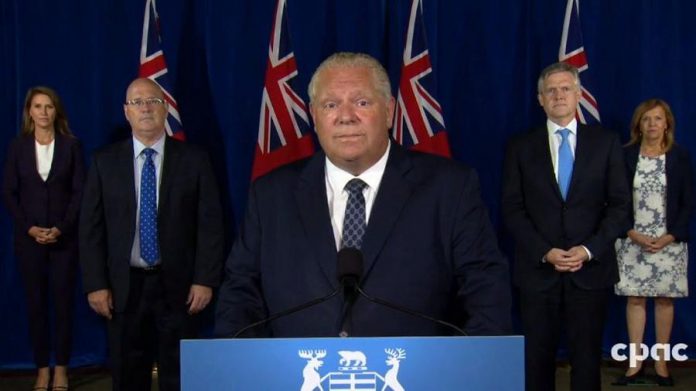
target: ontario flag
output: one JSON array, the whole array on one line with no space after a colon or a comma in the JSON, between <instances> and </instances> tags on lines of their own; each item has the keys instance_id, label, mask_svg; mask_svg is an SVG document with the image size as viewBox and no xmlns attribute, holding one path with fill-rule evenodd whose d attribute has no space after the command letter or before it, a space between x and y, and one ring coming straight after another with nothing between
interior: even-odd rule
<instances>
[{"instance_id":1,"label":"ontario flag","mask_svg":"<svg viewBox=\"0 0 696 391\"><path fill-rule=\"evenodd\" d=\"M582 33L579 16L579 0L568 0L566 10L561 41L559 51L559 61L570 64L577 68L581 76L581 96L576 114L578 121L584 124L600 123L600 118L598 105L596 100L586 87L592 85L589 75L589 73L583 74L589 67L583 44Z\"/></svg>"},{"instance_id":2,"label":"ontario flag","mask_svg":"<svg viewBox=\"0 0 696 391\"><path fill-rule=\"evenodd\" d=\"M149 78L159 85L163 92L165 100L168 102L168 114L165 126L168 135L180 140L184 140L185 136L176 100L171 93L172 89L168 74L164 53L161 46L161 42L159 24L159 16L156 9L155 0L146 0L143 24L143 29L141 45L140 60L139 77Z\"/></svg>"},{"instance_id":3,"label":"ontario flag","mask_svg":"<svg viewBox=\"0 0 696 391\"><path fill-rule=\"evenodd\" d=\"M393 137L396 142L414 150L431 153L447 157L451 155L441 107L435 96L435 80L429 56L424 25L422 15L422 5L421 0L412 0L403 56L403 60L393 127Z\"/></svg>"},{"instance_id":4,"label":"ontario flag","mask_svg":"<svg viewBox=\"0 0 696 391\"><path fill-rule=\"evenodd\" d=\"M266 72L259 121L258 139L252 171L252 181L257 178L280 166L312 155L314 151L312 136L309 132L310 128L307 108L301 97L295 92L294 79L298 72L294 54L291 47L286 12L286 0L277 0L273 25L271 32Z\"/></svg>"}]
</instances>

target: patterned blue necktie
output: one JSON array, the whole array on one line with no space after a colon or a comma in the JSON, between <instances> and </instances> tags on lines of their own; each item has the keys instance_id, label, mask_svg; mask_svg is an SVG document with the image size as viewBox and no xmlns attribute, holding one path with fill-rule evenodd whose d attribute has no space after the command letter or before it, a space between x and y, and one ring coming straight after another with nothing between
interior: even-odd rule
<instances>
[{"instance_id":1,"label":"patterned blue necktie","mask_svg":"<svg viewBox=\"0 0 696 391\"><path fill-rule=\"evenodd\" d=\"M343 227L343 232L341 248L351 248L360 249L365 231L366 227L366 223L365 200L362 191L368 185L360 179L355 178L349 181L345 186L345 190L349 192L349 197L345 212Z\"/></svg>"},{"instance_id":2,"label":"patterned blue necktie","mask_svg":"<svg viewBox=\"0 0 696 391\"><path fill-rule=\"evenodd\" d=\"M568 136L571 130L564 128L555 131L560 134L562 138L558 151L558 183L560 191L564 200L566 200L569 186L571 180L573 169L574 160Z\"/></svg>"},{"instance_id":3,"label":"patterned blue necktie","mask_svg":"<svg viewBox=\"0 0 696 391\"><path fill-rule=\"evenodd\" d=\"M153 160L153 155L157 152L153 149L147 148L142 151L145 157L141 173L140 196L140 219L139 224L140 246L140 251L141 257L148 265L152 266L160 258L158 244L156 189L157 189L156 180L155 168Z\"/></svg>"}]
</instances>

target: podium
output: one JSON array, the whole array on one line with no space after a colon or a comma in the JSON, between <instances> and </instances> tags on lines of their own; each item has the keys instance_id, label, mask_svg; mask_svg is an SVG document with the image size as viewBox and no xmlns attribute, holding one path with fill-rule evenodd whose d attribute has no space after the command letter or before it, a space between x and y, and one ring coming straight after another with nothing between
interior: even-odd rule
<instances>
[{"instance_id":1,"label":"podium","mask_svg":"<svg viewBox=\"0 0 696 391\"><path fill-rule=\"evenodd\" d=\"M457 391L524 390L524 342L521 336L497 337L413 337L244 339L181 340L181 383L183 391L223 390L228 391L313 391L317 390L332 391L344 390L348 391Z\"/></svg>"}]
</instances>

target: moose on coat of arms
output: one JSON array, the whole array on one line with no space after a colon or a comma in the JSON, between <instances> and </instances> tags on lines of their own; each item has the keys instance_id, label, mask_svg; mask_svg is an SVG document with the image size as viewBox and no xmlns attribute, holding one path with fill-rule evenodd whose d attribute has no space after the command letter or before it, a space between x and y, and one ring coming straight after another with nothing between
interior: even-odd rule
<instances>
[{"instance_id":1,"label":"moose on coat of arms","mask_svg":"<svg viewBox=\"0 0 696 391\"><path fill-rule=\"evenodd\" d=\"M328 378L328 391L351 389L358 389L366 391L378 391L378 379L382 384L380 391L406 391L399 381L398 377L400 362L406 358L406 350L399 348L393 349L389 348L384 350L387 356L386 363L389 368L383 376L375 371L368 371L366 355L360 351L339 351L339 362L338 371L333 371L322 376L319 371L327 354L326 350L299 350L298 355L307 361L303 371L303 381L300 391L325 391L323 384Z\"/></svg>"}]
</instances>

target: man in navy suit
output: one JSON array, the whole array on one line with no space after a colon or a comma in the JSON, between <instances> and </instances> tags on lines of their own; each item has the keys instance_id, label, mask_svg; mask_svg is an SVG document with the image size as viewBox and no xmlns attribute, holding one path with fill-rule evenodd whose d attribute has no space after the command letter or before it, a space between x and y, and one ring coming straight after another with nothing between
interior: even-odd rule
<instances>
[{"instance_id":1,"label":"man in navy suit","mask_svg":"<svg viewBox=\"0 0 696 391\"><path fill-rule=\"evenodd\" d=\"M520 288L521 314L526 340L526 384L529 391L553 390L555 386L555 359L561 332L567 335L571 373L571 389L576 390L601 390L600 369L602 333L609 290L619 278L613 244L618 235L624 230L630 202L620 143L618 136L599 127L579 124L575 117L581 90L577 69L565 63L556 63L543 70L538 81L538 99L547 116L546 125L512 140L508 148L504 168L502 206L503 220L516 241L514 281Z\"/></svg>"},{"instance_id":2,"label":"man in navy suit","mask_svg":"<svg viewBox=\"0 0 696 391\"><path fill-rule=\"evenodd\" d=\"M359 248L365 263L359 285L369 294L436 318L456 323L470 334L501 334L510 331L510 293L507 261L501 255L486 209L480 197L478 180L474 171L453 161L430 155L406 151L388 138L395 106L386 70L374 59L364 54L338 53L325 60L315 72L309 86L310 108L322 150L307 160L277 170L255 181L250 190L246 215L239 235L228 259L216 314L216 334L228 337L255 321L327 294L336 289L337 251L345 247ZM354 336L442 335L452 332L434 323L357 298L347 325L343 300L340 295L320 304L248 331L243 336L300 337L338 336L343 330ZM347 190L351 183L359 184L358 190ZM364 230L364 234L354 238L354 233ZM353 199L361 199L356 208Z\"/></svg>"},{"instance_id":3,"label":"man in navy suit","mask_svg":"<svg viewBox=\"0 0 696 391\"><path fill-rule=\"evenodd\" d=\"M151 389L153 363L157 361L159 390L179 391L179 340L197 337L198 314L210 303L213 288L220 284L223 256L223 236L221 210L217 186L207 154L199 149L166 136L167 103L159 86L149 79L135 79L128 88L124 111L132 129L132 137L99 150L94 154L85 187L80 222L80 254L84 286L90 306L107 320L114 390L135 391Z\"/></svg>"}]
</instances>

